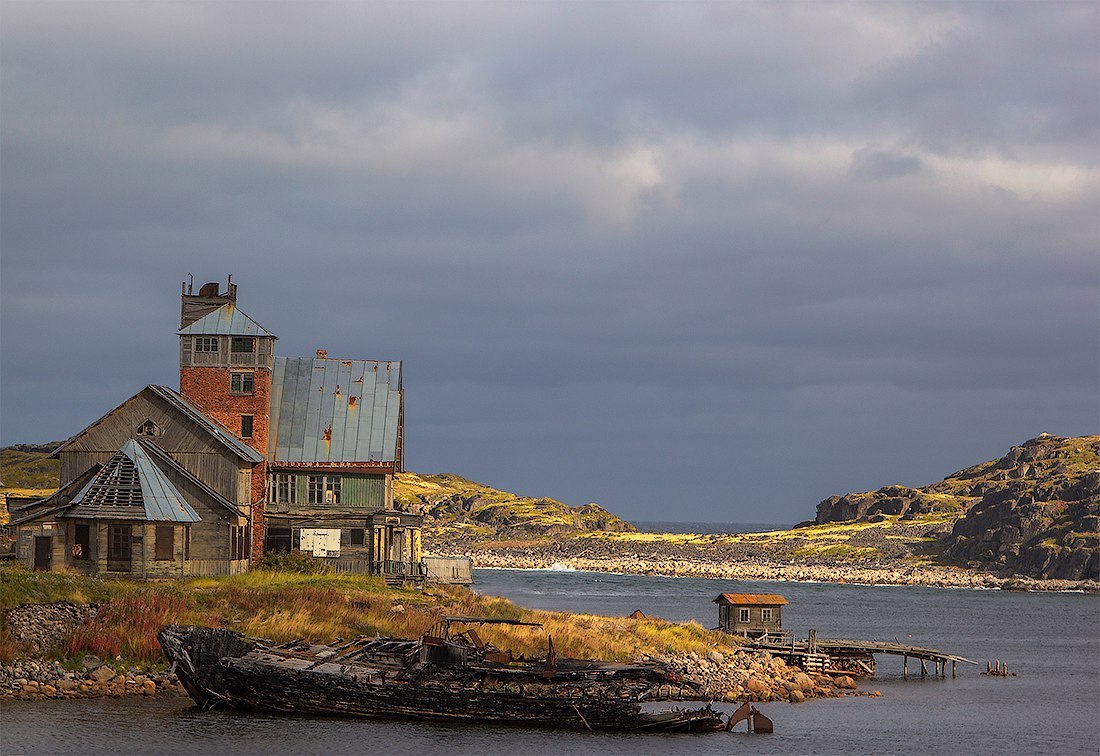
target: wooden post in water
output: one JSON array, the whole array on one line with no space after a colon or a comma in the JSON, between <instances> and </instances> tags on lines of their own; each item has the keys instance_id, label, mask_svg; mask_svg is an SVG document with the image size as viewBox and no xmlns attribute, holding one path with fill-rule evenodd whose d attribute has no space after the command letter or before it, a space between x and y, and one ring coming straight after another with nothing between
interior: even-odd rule
<instances>
[{"instance_id":1,"label":"wooden post in water","mask_svg":"<svg viewBox=\"0 0 1100 756\"><path fill-rule=\"evenodd\" d=\"M956 676L956 666L957 662L954 660L952 660L952 674L953 680Z\"/></svg>"},{"instance_id":2,"label":"wooden post in water","mask_svg":"<svg viewBox=\"0 0 1100 756\"><path fill-rule=\"evenodd\" d=\"M927 674L927 670L926 661L923 657L920 659L921 665L921 676L923 679Z\"/></svg>"},{"instance_id":3,"label":"wooden post in water","mask_svg":"<svg viewBox=\"0 0 1100 756\"><path fill-rule=\"evenodd\" d=\"M907 679L908 667L908 657L906 654L903 658L903 679Z\"/></svg>"}]
</instances>

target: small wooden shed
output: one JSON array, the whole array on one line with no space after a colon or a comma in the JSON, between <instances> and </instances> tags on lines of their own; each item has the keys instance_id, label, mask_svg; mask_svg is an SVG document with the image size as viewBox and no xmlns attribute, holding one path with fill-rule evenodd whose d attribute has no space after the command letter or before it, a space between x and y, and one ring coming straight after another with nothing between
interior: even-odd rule
<instances>
[{"instance_id":1,"label":"small wooden shed","mask_svg":"<svg viewBox=\"0 0 1100 756\"><path fill-rule=\"evenodd\" d=\"M757 637L771 633L782 633L782 607L789 603L783 596L776 594L756 594L722 593L713 601L719 605L719 624L718 629L728 633L751 637Z\"/></svg>"}]
</instances>

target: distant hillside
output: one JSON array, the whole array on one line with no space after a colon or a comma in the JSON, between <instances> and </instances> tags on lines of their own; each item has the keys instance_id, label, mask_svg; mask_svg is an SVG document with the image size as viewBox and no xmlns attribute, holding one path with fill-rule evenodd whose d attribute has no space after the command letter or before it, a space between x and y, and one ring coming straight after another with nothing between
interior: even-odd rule
<instances>
[{"instance_id":1,"label":"distant hillside","mask_svg":"<svg viewBox=\"0 0 1100 756\"><path fill-rule=\"evenodd\" d=\"M1005 456L955 472L938 483L914 489L892 485L870 492L832 496L818 504L816 524L874 519L896 514L905 519L935 512L958 515L953 524L940 535L945 562L1035 577L1076 580L1100 578L1100 538L1097 534L1097 517L1100 512L1100 436L1064 438L1044 434L1012 448Z\"/></svg>"},{"instance_id":2,"label":"distant hillside","mask_svg":"<svg viewBox=\"0 0 1100 756\"><path fill-rule=\"evenodd\" d=\"M634 532L636 528L594 503L576 508L552 499L523 497L473 482L453 474L420 475L403 472L395 477L395 500L406 509L423 514L425 533L428 537L486 539L526 539L551 535L584 532Z\"/></svg>"},{"instance_id":3,"label":"distant hillside","mask_svg":"<svg viewBox=\"0 0 1100 756\"><path fill-rule=\"evenodd\" d=\"M63 442L53 442L45 444L18 444L0 449L0 480L7 489L56 489L59 484L60 462L55 459L47 459L47 454Z\"/></svg>"}]
</instances>

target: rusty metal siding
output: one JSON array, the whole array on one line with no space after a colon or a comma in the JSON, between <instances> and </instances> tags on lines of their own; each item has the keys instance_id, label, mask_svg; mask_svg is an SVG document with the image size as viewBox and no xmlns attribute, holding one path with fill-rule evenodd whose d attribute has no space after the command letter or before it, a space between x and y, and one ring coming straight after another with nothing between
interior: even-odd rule
<instances>
[{"instance_id":1,"label":"rusty metal siding","mask_svg":"<svg viewBox=\"0 0 1100 756\"><path fill-rule=\"evenodd\" d=\"M401 419L400 363L318 358L297 359L277 357L274 362L270 417L273 437L269 444L275 462L394 462Z\"/></svg>"}]
</instances>

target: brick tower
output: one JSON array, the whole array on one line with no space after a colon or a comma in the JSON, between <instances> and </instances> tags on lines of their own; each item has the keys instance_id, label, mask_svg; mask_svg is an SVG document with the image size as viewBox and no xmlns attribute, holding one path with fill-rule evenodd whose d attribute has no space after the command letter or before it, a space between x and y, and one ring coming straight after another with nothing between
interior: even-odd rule
<instances>
[{"instance_id":1,"label":"brick tower","mask_svg":"<svg viewBox=\"0 0 1100 756\"><path fill-rule=\"evenodd\" d=\"M229 276L225 293L219 293L218 283L205 283L195 295L190 284L184 283L181 297L180 350L180 393L206 415L220 423L267 459L271 383L275 336L236 307L236 287ZM251 468L250 499L252 506L252 556L256 561L262 556L264 537L263 503L266 489L266 463L260 463Z\"/></svg>"}]
</instances>

